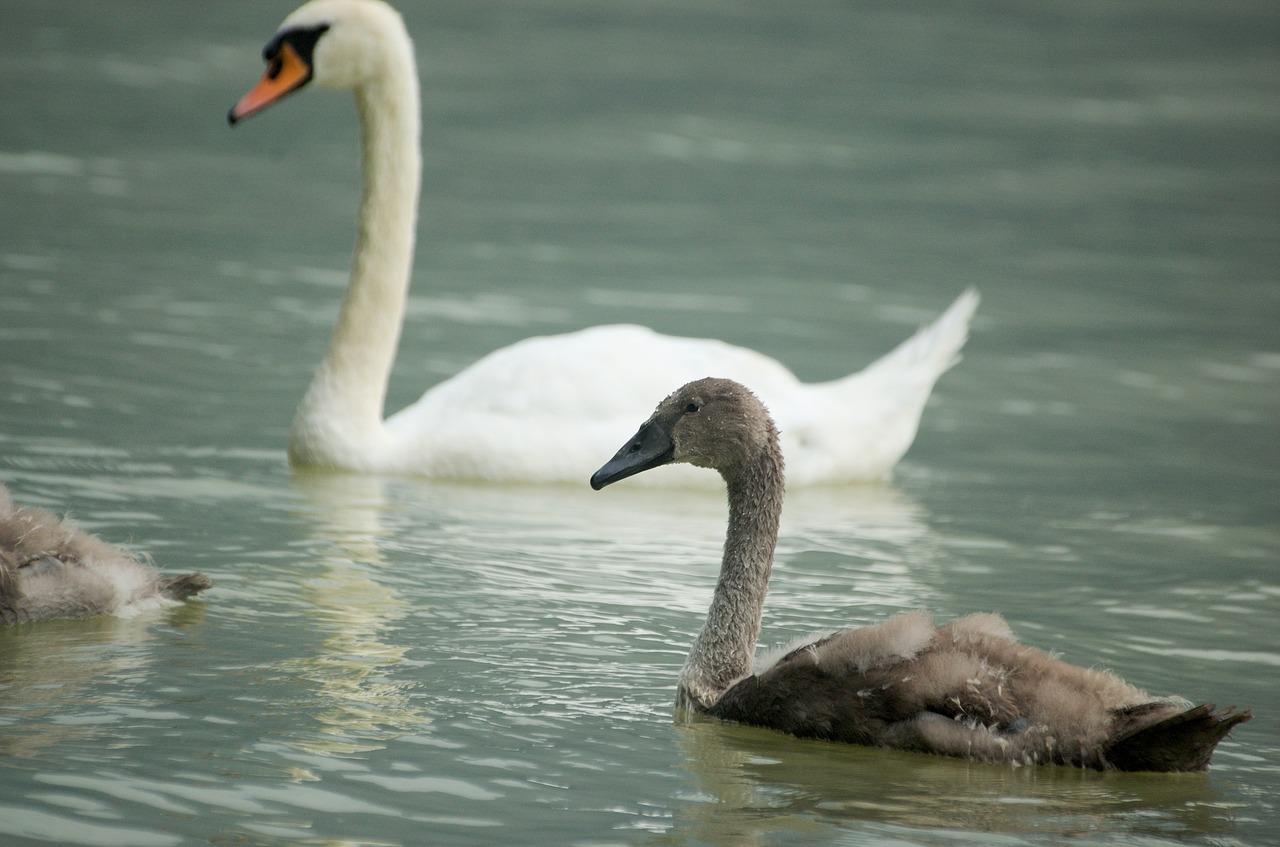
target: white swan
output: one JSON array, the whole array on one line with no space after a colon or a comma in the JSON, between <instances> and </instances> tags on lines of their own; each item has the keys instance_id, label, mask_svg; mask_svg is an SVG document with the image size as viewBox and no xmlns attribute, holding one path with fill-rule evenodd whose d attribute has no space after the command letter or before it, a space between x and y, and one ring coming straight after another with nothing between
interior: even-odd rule
<instances>
[{"instance_id":1,"label":"white swan","mask_svg":"<svg viewBox=\"0 0 1280 847\"><path fill-rule=\"evenodd\" d=\"M4 486L0 484L0 625L58 618L77 618L108 614L129 616L150 605L184 600L212 586L210 580L198 572L167 578L126 552L72 526L46 511L14 504Z\"/></svg>"},{"instance_id":2,"label":"white swan","mask_svg":"<svg viewBox=\"0 0 1280 847\"><path fill-rule=\"evenodd\" d=\"M413 47L398 13L380 0L312 0L288 16L263 52L269 68L260 82L229 111L233 124L308 83L354 91L362 131L363 187L351 280L327 351L297 411L288 444L291 464L360 471L499 481L574 481L591 471L597 456L609 450L614 432L644 414L652 397L691 379L715 372L751 383L777 412L792 465L792 485L883 478L910 446L934 381L956 361L979 297L966 291L939 319L862 372L831 382L803 385L783 365L756 352L712 340L668 337L635 325L600 326L564 335L530 338L494 352L426 392L417 402L383 421L385 393L401 328L411 268L421 170L419 95ZM698 476L675 473L657 481L705 484Z\"/></svg>"},{"instance_id":3,"label":"white swan","mask_svg":"<svg viewBox=\"0 0 1280 847\"><path fill-rule=\"evenodd\" d=\"M800 736L1017 764L1054 763L1099 769L1177 771L1206 769L1216 744L1252 714L1206 705L1192 707L1177 698L1154 698L1108 672L1072 666L1040 650L1017 644L1002 617L975 613L939 628L923 610L902 613L878 625L808 636L752 663L778 534L784 487L783 460L777 430L764 406L747 388L730 380L707 378L689 383L662 401L647 422L590 480L594 489L674 461L714 469L721 475L728 490L729 521L720 574L704 626L694 642L679 678L676 701L682 707L728 720L776 729Z\"/></svg>"}]
</instances>

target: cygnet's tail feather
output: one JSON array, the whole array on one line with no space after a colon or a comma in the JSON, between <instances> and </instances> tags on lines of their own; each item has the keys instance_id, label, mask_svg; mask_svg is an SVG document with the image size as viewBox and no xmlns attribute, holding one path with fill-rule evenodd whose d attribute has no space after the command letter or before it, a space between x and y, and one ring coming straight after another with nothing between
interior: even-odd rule
<instances>
[{"instance_id":1,"label":"cygnet's tail feather","mask_svg":"<svg viewBox=\"0 0 1280 847\"><path fill-rule=\"evenodd\" d=\"M160 582L160 592L164 597L175 600L184 600L213 586L211 580L201 573L197 572L179 576L163 578Z\"/></svg>"},{"instance_id":2,"label":"cygnet's tail feather","mask_svg":"<svg viewBox=\"0 0 1280 847\"><path fill-rule=\"evenodd\" d=\"M970 324L981 300L977 289L968 288L937 319L921 328L891 351L853 376L866 378L882 370L899 371L921 368L929 385L960 360L960 351L968 340Z\"/></svg>"},{"instance_id":3,"label":"cygnet's tail feather","mask_svg":"<svg viewBox=\"0 0 1280 847\"><path fill-rule=\"evenodd\" d=\"M1105 751L1106 760L1111 766L1123 771L1201 771L1207 769L1215 746L1228 735L1235 726L1251 719L1252 715L1249 711L1236 712L1233 705L1216 712L1214 704L1203 704L1124 734L1110 744Z\"/></svg>"}]
</instances>

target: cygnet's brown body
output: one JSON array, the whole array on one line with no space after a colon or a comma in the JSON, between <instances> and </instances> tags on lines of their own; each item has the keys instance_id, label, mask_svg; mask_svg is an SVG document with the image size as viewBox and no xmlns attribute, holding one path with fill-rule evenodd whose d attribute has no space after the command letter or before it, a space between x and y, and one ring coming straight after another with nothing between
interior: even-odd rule
<instances>
[{"instance_id":1,"label":"cygnet's brown body","mask_svg":"<svg viewBox=\"0 0 1280 847\"><path fill-rule=\"evenodd\" d=\"M1100 769L1159 771L1204 771L1218 742L1252 714L1206 705L1192 707L1177 698L1154 698L1110 673L1069 665L1040 650L1019 644L998 614L975 614L938 627L924 611L902 613L879 625L812 636L752 666L776 541L783 494L783 462L776 429L764 406L749 390L733 381L707 378L688 384L664 400L628 444L591 478L594 489L663 464L683 462L718 470L727 483L730 517L721 572L706 622L680 674L678 705L728 720L777 729L797 736L881 746L996 762L1063 764Z\"/></svg>"},{"instance_id":2,"label":"cygnet's brown body","mask_svg":"<svg viewBox=\"0 0 1280 847\"><path fill-rule=\"evenodd\" d=\"M151 599L183 600L212 586L210 580L199 572L167 578L122 550L71 526L44 510L15 505L4 486L0 484L0 625L56 618L74 618L127 613Z\"/></svg>"}]
</instances>

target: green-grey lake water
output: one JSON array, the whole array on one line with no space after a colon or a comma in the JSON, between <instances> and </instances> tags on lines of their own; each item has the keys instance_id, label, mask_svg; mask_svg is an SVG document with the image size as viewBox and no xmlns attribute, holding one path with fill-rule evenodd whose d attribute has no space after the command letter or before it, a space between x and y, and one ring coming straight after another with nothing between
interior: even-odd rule
<instances>
[{"instance_id":1,"label":"green-grey lake water","mask_svg":"<svg viewBox=\"0 0 1280 847\"><path fill-rule=\"evenodd\" d=\"M989 765L805 741L725 724L673 722L674 678L711 595L725 514L719 494L626 487L506 487L290 472L283 452L292 411L323 351L348 270L358 192L356 112L346 94L306 90L231 131L224 114L262 72L260 50L292 2L0 1L0 478L17 499L61 512L171 571L202 570L217 584L201 601L136 617L38 623L0 630L0 844L171 845L1259 845L1280 843L1280 14L1275 2L675 2L404 0L423 76L425 179L414 287L388 405L397 408L489 351L529 336L622 321L755 347L812 381L861 368L973 285L984 297L963 362L940 381L916 442L890 483L793 491L764 620L766 644L926 605L942 619L981 609L1003 612L1022 639L1084 665L1110 667L1148 691L1252 708L1256 716L1222 744L1207 775L1132 775Z\"/></svg>"}]
</instances>

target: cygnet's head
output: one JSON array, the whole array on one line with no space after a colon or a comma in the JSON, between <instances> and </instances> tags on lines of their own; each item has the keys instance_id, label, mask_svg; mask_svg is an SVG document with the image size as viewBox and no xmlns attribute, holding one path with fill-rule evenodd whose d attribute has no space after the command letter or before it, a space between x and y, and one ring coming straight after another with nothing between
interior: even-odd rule
<instances>
[{"instance_id":1,"label":"cygnet's head","mask_svg":"<svg viewBox=\"0 0 1280 847\"><path fill-rule=\"evenodd\" d=\"M627 477L667 464L684 463L715 469L728 479L741 466L758 458L762 452L777 448L777 431L764 405L748 388L729 379L705 378L687 384L663 400L650 418L616 455L591 477L591 485L596 490Z\"/></svg>"}]
</instances>

